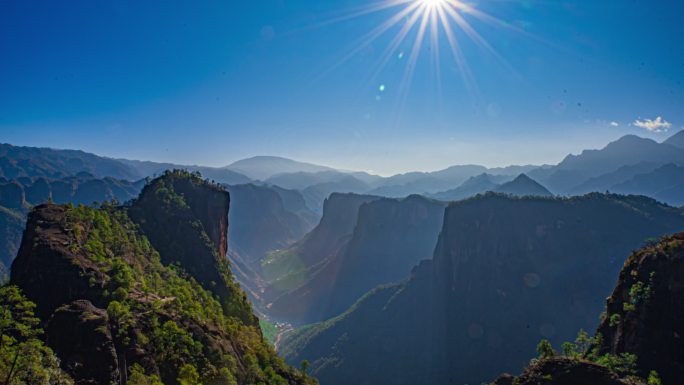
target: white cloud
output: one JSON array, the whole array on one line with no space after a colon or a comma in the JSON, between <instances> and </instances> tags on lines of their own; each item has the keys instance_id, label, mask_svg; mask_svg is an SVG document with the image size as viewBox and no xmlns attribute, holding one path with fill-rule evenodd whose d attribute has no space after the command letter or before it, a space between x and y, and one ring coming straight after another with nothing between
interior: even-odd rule
<instances>
[{"instance_id":1,"label":"white cloud","mask_svg":"<svg viewBox=\"0 0 684 385\"><path fill-rule=\"evenodd\" d=\"M614 127L618 127L619 125L619 123L615 121L612 121L608 124L610 124L610 126Z\"/></svg>"},{"instance_id":2,"label":"white cloud","mask_svg":"<svg viewBox=\"0 0 684 385\"><path fill-rule=\"evenodd\" d=\"M645 129L651 132L664 132L668 130L672 126L671 123L659 116L655 120L647 119L642 120L638 119L631 125L641 128Z\"/></svg>"}]
</instances>

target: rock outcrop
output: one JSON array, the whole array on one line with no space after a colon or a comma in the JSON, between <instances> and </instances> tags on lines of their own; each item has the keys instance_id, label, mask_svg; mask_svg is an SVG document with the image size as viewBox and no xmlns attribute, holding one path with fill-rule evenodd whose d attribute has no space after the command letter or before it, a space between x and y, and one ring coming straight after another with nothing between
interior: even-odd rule
<instances>
[{"instance_id":1,"label":"rock outcrop","mask_svg":"<svg viewBox=\"0 0 684 385\"><path fill-rule=\"evenodd\" d=\"M221 299L225 311L251 325L258 323L244 294L234 282L226 259L228 236L228 214L230 202L230 194L219 186L208 184L198 177L191 177L175 172L168 172L165 177L157 179L145 187L139 197L133 204L129 211L132 220L139 225L152 244L159 251L163 264L177 264L183 268L207 290L211 291Z\"/></svg>"},{"instance_id":2,"label":"rock outcrop","mask_svg":"<svg viewBox=\"0 0 684 385\"><path fill-rule=\"evenodd\" d=\"M616 288L608 299L606 315L597 332L603 337L599 352L614 354L629 353L637 356L641 375L646 377L653 369L659 374L664 384L677 384L684 378L684 279L684 233L677 233L641 249L630 256L621 272Z\"/></svg>"},{"instance_id":3,"label":"rock outcrop","mask_svg":"<svg viewBox=\"0 0 684 385\"><path fill-rule=\"evenodd\" d=\"M559 357L557 357L536 362L526 368L522 375L516 378L507 374L502 375L491 385L578 385L582 384L591 385L642 385L640 381L634 380L622 379L608 368L588 361Z\"/></svg>"},{"instance_id":4,"label":"rock outcrop","mask_svg":"<svg viewBox=\"0 0 684 385\"><path fill-rule=\"evenodd\" d=\"M282 363L264 339L244 294L233 281L225 256L229 195L220 188L185 172L175 171L151 182L133 207L115 207L107 204L100 209L49 204L37 206L30 214L21 247L12 267L11 283L18 287L37 305L36 312L45 325L47 343L57 354L64 368L78 384L123 383L135 364L151 376L158 376L166 385L176 385L182 368L197 371L203 384L303 384L312 382ZM137 218L137 225L129 216Z\"/></svg>"}]
</instances>

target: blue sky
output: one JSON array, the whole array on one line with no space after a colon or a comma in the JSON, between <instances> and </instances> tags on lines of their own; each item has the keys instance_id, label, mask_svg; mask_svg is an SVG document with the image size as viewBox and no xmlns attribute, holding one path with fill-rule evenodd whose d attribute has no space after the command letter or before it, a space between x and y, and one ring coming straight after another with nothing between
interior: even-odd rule
<instances>
[{"instance_id":1,"label":"blue sky","mask_svg":"<svg viewBox=\"0 0 684 385\"><path fill-rule=\"evenodd\" d=\"M0 141L23 145L81 149L108 156L220 166L251 155L279 155L350 169L369 170L384 174L412 170L433 170L460 163L504 164L559 162L567 153L599 147L629 132L661 140L684 126L684 23L684 1L621 0L544 1L483 0L466 3L503 23L486 22L465 11L459 13L492 49L483 48L452 22L452 29L477 90L467 88L442 29L438 37L439 60L432 59L435 48L426 37L418 56L411 81L403 81L419 26L415 26L382 67L377 65L407 18L368 45L362 38L409 4L338 21L370 3L366 1L267 0L257 1L9 1L0 2Z\"/></svg>"}]
</instances>

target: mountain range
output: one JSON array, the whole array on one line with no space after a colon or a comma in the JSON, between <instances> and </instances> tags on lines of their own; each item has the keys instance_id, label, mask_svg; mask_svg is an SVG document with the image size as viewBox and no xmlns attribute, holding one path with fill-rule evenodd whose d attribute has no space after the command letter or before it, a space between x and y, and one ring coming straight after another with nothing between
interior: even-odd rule
<instances>
[{"instance_id":1,"label":"mountain range","mask_svg":"<svg viewBox=\"0 0 684 385\"><path fill-rule=\"evenodd\" d=\"M276 185L288 189L299 190L309 208L320 213L323 201L333 192L348 192L389 197L404 197L414 194L460 199L466 197L470 182L464 185L469 179L487 173L493 183L502 184L523 173L555 195L579 195L590 192L612 191L615 187L641 174L648 174L666 165L684 166L684 131L675 134L662 143L632 135L626 135L600 149L583 151L579 154L566 156L559 164L538 166L531 165L488 168L477 165L458 165L432 172L411 172L385 177L359 172L340 170L329 167L272 156L258 156L237 161L225 167L210 167L107 158L79 151L21 147L4 144L0 146L0 176L10 181L20 177L44 177L56 179L85 172L99 179L110 177L120 180L134 181L157 175L168 169L184 169L202 174L205 178L229 185L252 183ZM676 204L681 198L677 193L661 195L669 203ZM658 193L645 189L635 192L646 195Z\"/></svg>"}]
</instances>

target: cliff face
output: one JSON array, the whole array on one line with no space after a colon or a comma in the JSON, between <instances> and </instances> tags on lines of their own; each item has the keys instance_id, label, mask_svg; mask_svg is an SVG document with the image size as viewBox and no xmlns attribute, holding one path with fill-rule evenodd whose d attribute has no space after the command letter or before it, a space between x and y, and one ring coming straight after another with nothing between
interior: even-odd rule
<instances>
[{"instance_id":1,"label":"cliff face","mask_svg":"<svg viewBox=\"0 0 684 385\"><path fill-rule=\"evenodd\" d=\"M234 283L221 252L226 250L228 195L220 189L186 173L173 172L151 182L133 207L125 208L106 206L100 209L52 205L37 206L30 214L19 253L12 266L11 283L19 287L37 306L36 311L45 326L47 343L59 357L63 367L78 384L103 384L124 382L137 363L147 375L157 376L166 384L177 384L180 371L198 371L201 382L209 384L304 384L308 381L280 361L262 336L243 294ZM129 218L134 212L139 225ZM202 281L217 276L214 282Z\"/></svg>"},{"instance_id":2,"label":"cliff face","mask_svg":"<svg viewBox=\"0 0 684 385\"><path fill-rule=\"evenodd\" d=\"M18 211L8 209L0 205L0 277L9 273L9 268L19 248L25 220L23 214Z\"/></svg>"},{"instance_id":3,"label":"cliff face","mask_svg":"<svg viewBox=\"0 0 684 385\"><path fill-rule=\"evenodd\" d=\"M258 271L259 261L270 251L287 247L304 236L313 226L310 221L309 213L304 206L303 199L297 192L270 187L248 184L228 187L233 202L230 214L230 222L237 225L231 226L230 233L231 250L242 256L243 260Z\"/></svg>"},{"instance_id":4,"label":"cliff face","mask_svg":"<svg viewBox=\"0 0 684 385\"><path fill-rule=\"evenodd\" d=\"M412 196L405 199L382 199L364 204L360 206L356 225L349 241L299 288L278 298L271 307L271 313L296 322L317 322L340 314L369 290L379 285L401 281L409 276L411 270L420 260L428 259L434 250L442 223L445 204L418 196Z\"/></svg>"},{"instance_id":5,"label":"cliff face","mask_svg":"<svg viewBox=\"0 0 684 385\"><path fill-rule=\"evenodd\" d=\"M368 381L401 384L460 384L487 381L502 371L518 371L530 360L540 339L547 338L556 345L573 339L579 329L591 330L596 327L603 303L622 264L621 258L647 238L671 232L684 226L681 212L647 198L594 194L572 199L518 198L489 194L451 204L446 210L444 223L432 262L421 264L406 283L396 286L394 295L378 307L371 294L341 317L310 327L286 341L283 350L288 360L310 359L315 374L323 383L334 385L340 373L345 373L347 383ZM376 377L367 373L383 373Z\"/></svg>"},{"instance_id":6,"label":"cliff face","mask_svg":"<svg viewBox=\"0 0 684 385\"><path fill-rule=\"evenodd\" d=\"M159 251L164 264L177 264L185 270L207 290L212 292L220 298L226 312L251 325L256 325L258 321L251 312L251 307L233 280L226 257L227 247L228 213L230 202L230 195L220 187L207 184L199 178L171 172L154 181L144 188L140 196L133 204L129 211L131 219L139 225L154 247Z\"/></svg>"},{"instance_id":7,"label":"cliff face","mask_svg":"<svg viewBox=\"0 0 684 385\"><path fill-rule=\"evenodd\" d=\"M357 221L359 208L365 203L379 199L378 197L362 195L333 193L324 203L323 215L318 225L300 240L286 249L273 252L261 263L261 269L265 279L269 282L269 287L266 293L266 302L272 301L280 295L300 286L317 271L344 246L351 236Z\"/></svg>"},{"instance_id":8,"label":"cliff face","mask_svg":"<svg viewBox=\"0 0 684 385\"><path fill-rule=\"evenodd\" d=\"M601 353L619 354L624 352L634 354L638 357L638 366L642 375L647 376L650 370L656 370L665 384L674 384L680 382L684 376L684 288L684 233L679 233L646 247L632 254L625 264L615 289L607 301L606 316L598 329L603 338L600 348Z\"/></svg>"},{"instance_id":9,"label":"cliff face","mask_svg":"<svg viewBox=\"0 0 684 385\"><path fill-rule=\"evenodd\" d=\"M566 385L583 383L592 384L639 384L643 383L656 384L678 384L684 376L684 341L681 337L683 332L684 284L680 281L684 271L684 233L679 233L654 242L633 253L624 264L614 291L607 301L606 311L602 316L603 320L587 352L576 358L555 357L536 360L517 378L504 374L496 381L494 385L526 385L531 384ZM632 365L616 364L616 358L627 355L634 357Z\"/></svg>"},{"instance_id":10,"label":"cliff face","mask_svg":"<svg viewBox=\"0 0 684 385\"><path fill-rule=\"evenodd\" d=\"M24 191L22 187L19 183L15 182L9 182L7 183L0 183L0 205L12 209L23 209L26 205L25 195Z\"/></svg>"}]
</instances>

